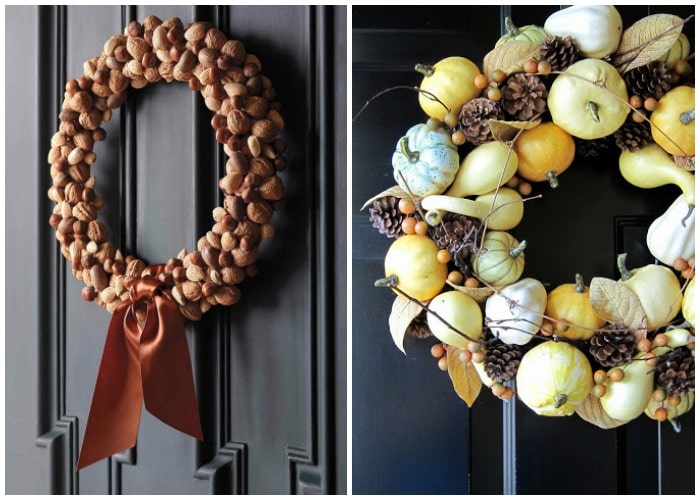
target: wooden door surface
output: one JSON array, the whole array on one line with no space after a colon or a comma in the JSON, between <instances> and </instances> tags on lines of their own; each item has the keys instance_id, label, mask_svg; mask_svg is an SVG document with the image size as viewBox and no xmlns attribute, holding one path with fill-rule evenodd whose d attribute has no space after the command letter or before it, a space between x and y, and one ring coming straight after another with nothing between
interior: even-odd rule
<instances>
[{"instance_id":1,"label":"wooden door surface","mask_svg":"<svg viewBox=\"0 0 700 500\"><path fill-rule=\"evenodd\" d=\"M354 493L591 494L694 493L694 411L681 418L682 433L643 416L629 424L613 430L602 430L577 418L541 418L518 401L504 403L484 391L470 410L456 395L447 374L439 371L429 351L435 339L406 338L406 357L394 346L386 324L394 297L389 290L373 288L373 280L384 276L383 258L391 242L371 227L367 211L359 211L366 199L395 184L390 160L397 140L412 125L426 120L413 90L396 90L380 97L366 109L352 125L352 267L353 271L352 334L352 481ZM678 196L677 188L666 187L647 192L627 184L618 172L618 152L611 149L596 160L578 160L562 175L558 190L536 184L535 194L542 193L544 198L526 203L524 220L512 233L520 240L527 238L525 274L551 284L572 282L575 273L616 278L615 255L626 251L633 268L653 261L645 246L646 227ZM485 6L379 7L357 6L353 7L352 114L357 113L366 101L379 92L397 85L419 86L422 76L412 70L416 63L428 64L456 54L478 61L495 45L507 15L519 26L542 23L557 6ZM686 17L694 13L693 6L618 6L626 26L650 13L667 12ZM693 37L693 22L683 31Z\"/></svg>"},{"instance_id":2,"label":"wooden door surface","mask_svg":"<svg viewBox=\"0 0 700 500\"><path fill-rule=\"evenodd\" d=\"M346 489L346 316L345 243L346 149L346 14L345 7L302 6L77 6L7 7L6 12L6 291L6 489L8 493L124 494L285 493L344 493ZM199 322L186 327L205 441L199 442L167 426L143 411L136 447L76 472L75 466L110 317L106 311L81 299L81 285L71 274L47 222L54 204L45 197L51 181L47 159L67 79L83 75L83 62L99 54L105 41L134 20L141 21L148 15L212 22L231 38L242 40L249 52L258 55L282 102L289 167L283 174L286 190L284 210L275 214L276 237L262 245L258 276L242 284L242 300L234 307L213 309ZM200 96L181 84L159 84L134 93L106 126L107 140L96 147L97 192L106 199L102 216L116 245L150 263L164 262L184 248L192 249L211 224L211 210L223 202L217 185L226 159L210 125L211 115Z\"/></svg>"}]
</instances>

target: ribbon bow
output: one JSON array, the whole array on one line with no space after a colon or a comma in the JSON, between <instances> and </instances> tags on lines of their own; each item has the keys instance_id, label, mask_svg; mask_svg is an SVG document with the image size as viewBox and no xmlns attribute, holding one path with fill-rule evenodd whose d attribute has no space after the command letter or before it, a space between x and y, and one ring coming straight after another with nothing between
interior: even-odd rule
<instances>
[{"instance_id":1,"label":"ribbon bow","mask_svg":"<svg viewBox=\"0 0 700 500\"><path fill-rule=\"evenodd\" d=\"M90 409L77 469L81 469L91 464L135 445L143 402L151 414L167 424L198 439L203 439L186 336L184 319L172 297L160 293L161 282L151 277L146 277L133 282L129 289L131 301L126 301L117 308L110 323ZM135 307L145 307L147 314L143 327L139 324L135 312Z\"/></svg>"}]
</instances>

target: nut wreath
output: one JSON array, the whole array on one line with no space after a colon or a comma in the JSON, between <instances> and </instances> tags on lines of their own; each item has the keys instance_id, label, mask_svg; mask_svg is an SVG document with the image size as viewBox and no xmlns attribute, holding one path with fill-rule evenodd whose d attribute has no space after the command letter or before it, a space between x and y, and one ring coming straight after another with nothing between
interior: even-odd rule
<instances>
[{"instance_id":1,"label":"nut wreath","mask_svg":"<svg viewBox=\"0 0 700 500\"><path fill-rule=\"evenodd\" d=\"M389 319L390 334L402 352L405 335L438 338L431 351L441 369L448 371L457 394L471 407L485 384L494 395L507 401L515 396L537 414L549 416L577 415L602 429L623 425L644 413L652 419L671 422L694 406L694 226L695 208L694 145L694 58L688 38L681 31L689 20L666 14L651 15L627 27L613 6L573 6L553 13L542 26L516 27L508 21L509 31L484 58L481 68L465 57L453 56L415 69L424 75L417 100L429 119L410 127L397 142L392 163L397 184L367 201L372 225L393 241L385 256L385 276L374 285L388 287L396 294ZM673 183L683 192L649 228L647 246L659 263L628 271L624 255L618 256L619 281L594 276L589 284L572 268L572 282L546 289L539 280L524 276L526 244L509 233L523 220L525 202L547 194L530 197L537 182L554 189L577 155L586 156L608 147L620 148L619 170L625 180L644 190Z\"/></svg>"},{"instance_id":2,"label":"nut wreath","mask_svg":"<svg viewBox=\"0 0 700 500\"><path fill-rule=\"evenodd\" d=\"M84 75L67 81L58 130L53 136L48 156L53 182L47 196L57 203L49 220L65 258L70 262L73 275L84 283L82 298L95 302L113 315L89 415L79 468L134 445L142 399L148 409L163 421L196 437L202 438L184 329L184 319L196 321L214 305L230 306L240 301L239 282L255 275L259 244L275 234L271 222L274 210L281 209L285 186L277 173L286 169L285 140L277 136L284 128L276 93L257 56L247 53L242 41L232 40L214 26L203 21L186 24L174 17L163 21L150 15L141 23L133 21L120 33L107 39L100 55L84 63ZM139 89L162 80L187 82L192 90L201 92L207 107L215 113L210 123L228 158L225 176L218 181L224 196L223 207L214 208L212 229L198 239L196 251L183 251L163 264L147 265L135 255L125 255L108 240L107 226L97 218L104 201L96 192L96 180L89 170L96 160L95 143L105 139L105 130L101 127L126 100L129 89ZM119 375L109 374L108 364L117 362ZM163 335L177 348L163 349ZM125 390L114 377L122 377L129 381ZM175 373L188 373L182 380Z\"/></svg>"}]
</instances>

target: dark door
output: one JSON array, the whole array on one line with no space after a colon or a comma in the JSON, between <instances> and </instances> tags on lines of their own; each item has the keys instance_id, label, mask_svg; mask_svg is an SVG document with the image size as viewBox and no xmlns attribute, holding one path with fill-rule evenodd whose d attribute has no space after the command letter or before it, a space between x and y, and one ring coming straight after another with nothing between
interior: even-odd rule
<instances>
[{"instance_id":1,"label":"dark door","mask_svg":"<svg viewBox=\"0 0 700 500\"><path fill-rule=\"evenodd\" d=\"M169 494L240 493L342 493L346 491L345 399L346 347L345 208L346 11L344 7L289 6L275 7L211 6L101 7L11 7L6 10L6 144L6 311L6 428L6 477L8 493L150 493ZM205 441L197 442L143 412L136 447L76 472L75 465L110 316L106 311L81 299L81 286L60 254L48 219L54 204L45 197L51 181L46 158L55 129L66 80L83 75L83 62L99 54L107 38L151 14L164 20L176 16L186 22L209 20L260 58L282 101L290 168L284 173L287 208L275 215L276 236L262 249L258 275L242 284L242 301L234 307L214 309L187 331ZM222 203L217 184L226 159L209 125L211 117L201 96L180 84L161 83L133 94L107 125L107 140L96 148L97 191L106 199L103 217L117 245L151 263L164 262L184 248L192 249L210 226L212 209Z\"/></svg>"},{"instance_id":2,"label":"dark door","mask_svg":"<svg viewBox=\"0 0 700 500\"><path fill-rule=\"evenodd\" d=\"M470 410L455 394L447 374L440 371L428 351L435 340L406 338L406 357L394 346L386 324L394 297L389 291L372 287L375 279L383 276L383 258L391 242L371 227L367 211L359 211L366 199L395 184L390 160L397 140L412 125L425 120L414 91L402 89L388 93L371 104L353 125L353 192L352 199L353 261L353 364L352 407L353 493L593 494L638 493L694 493L694 412L681 418L682 433L675 433L669 424L660 425L644 416L616 430L601 430L576 417L560 418L539 417L520 402L503 403L484 391ZM534 186L545 198L526 203L524 220L512 233L529 243L524 274L555 284L573 281L573 275L615 277L615 255L627 251L634 267L652 262L645 246L646 227L679 193L670 187L646 192L626 184L617 169L618 153L612 150L595 161L578 160L562 177L558 190ZM504 17L509 15L518 26L541 24L558 7L508 6L436 6L428 8L353 7L352 114L356 113L368 99L380 91L398 85L419 86L422 77L413 71L414 64L435 62L447 56L460 55L479 62L499 38ZM650 13L667 12L686 17L694 12L693 7L656 6L652 7L619 7L625 26ZM693 23L684 30L692 37Z\"/></svg>"}]
</instances>

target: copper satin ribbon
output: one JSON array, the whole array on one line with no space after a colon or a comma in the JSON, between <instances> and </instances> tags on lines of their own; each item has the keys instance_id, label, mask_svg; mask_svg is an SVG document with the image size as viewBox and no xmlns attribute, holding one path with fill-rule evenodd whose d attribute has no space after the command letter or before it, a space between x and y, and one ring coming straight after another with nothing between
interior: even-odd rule
<instances>
[{"instance_id":1,"label":"copper satin ribbon","mask_svg":"<svg viewBox=\"0 0 700 500\"><path fill-rule=\"evenodd\" d=\"M77 469L81 469L104 458L134 446L136 442L142 405L153 415L167 424L198 439L203 439L185 330L185 319L179 311L177 303L168 295L161 294L159 290L160 282L149 276L132 283L129 290L131 300L121 304L114 313L110 323L90 409ZM146 306L147 317L142 329L135 315L134 308Z\"/></svg>"}]
</instances>

